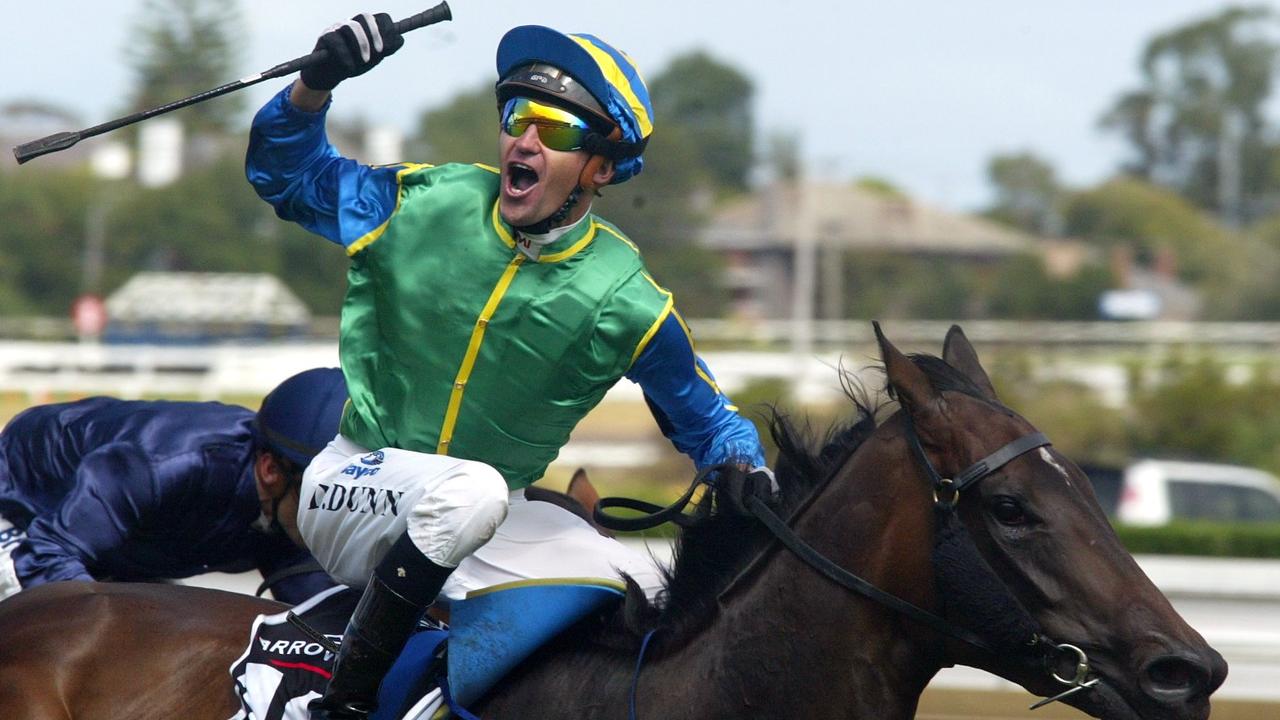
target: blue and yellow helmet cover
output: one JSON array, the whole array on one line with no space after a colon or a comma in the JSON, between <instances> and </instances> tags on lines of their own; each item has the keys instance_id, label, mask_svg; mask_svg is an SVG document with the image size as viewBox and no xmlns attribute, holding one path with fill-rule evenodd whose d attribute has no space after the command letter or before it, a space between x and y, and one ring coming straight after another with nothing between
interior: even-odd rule
<instances>
[{"instance_id":1,"label":"blue and yellow helmet cover","mask_svg":"<svg viewBox=\"0 0 1280 720\"><path fill-rule=\"evenodd\" d=\"M505 78L513 71L531 63L540 62L555 66L568 73L596 99L620 128L623 142L641 145L646 142L653 130L653 111L646 85L633 61L624 53L596 37L588 34L565 34L544 26L527 25L514 28L504 35L498 46L496 62L499 79ZM641 156L617 160L612 184L620 183L639 173L644 165Z\"/></svg>"}]
</instances>

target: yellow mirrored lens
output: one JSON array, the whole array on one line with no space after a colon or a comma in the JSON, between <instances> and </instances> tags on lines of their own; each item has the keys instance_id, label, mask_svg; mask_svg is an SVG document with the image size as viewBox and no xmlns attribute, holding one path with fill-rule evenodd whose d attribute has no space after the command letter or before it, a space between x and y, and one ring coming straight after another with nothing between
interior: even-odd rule
<instances>
[{"instance_id":1,"label":"yellow mirrored lens","mask_svg":"<svg viewBox=\"0 0 1280 720\"><path fill-rule=\"evenodd\" d=\"M588 124L579 117L571 112L553 105L541 103L529 98L514 98L512 112L517 118L543 122L556 123L588 130Z\"/></svg>"},{"instance_id":2,"label":"yellow mirrored lens","mask_svg":"<svg viewBox=\"0 0 1280 720\"><path fill-rule=\"evenodd\" d=\"M509 100L503 109L502 122L503 129L508 135L519 137L525 133L530 125L536 126L540 141L547 147L554 150L568 151L581 149L589 128L586 122L569 111L548 104L540 103L528 98L519 97Z\"/></svg>"}]
</instances>

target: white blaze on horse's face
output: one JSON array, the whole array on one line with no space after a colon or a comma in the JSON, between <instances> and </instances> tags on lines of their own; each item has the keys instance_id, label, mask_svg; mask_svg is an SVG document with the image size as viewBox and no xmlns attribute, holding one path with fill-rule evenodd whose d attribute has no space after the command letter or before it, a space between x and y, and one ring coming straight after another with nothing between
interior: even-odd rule
<instances>
[{"instance_id":1,"label":"white blaze on horse's face","mask_svg":"<svg viewBox=\"0 0 1280 720\"><path fill-rule=\"evenodd\" d=\"M1038 451L1042 459L1048 464L1056 469L1063 477L1068 487L1071 487L1070 475L1064 466L1057 461L1047 447L1040 447Z\"/></svg>"}]
</instances>

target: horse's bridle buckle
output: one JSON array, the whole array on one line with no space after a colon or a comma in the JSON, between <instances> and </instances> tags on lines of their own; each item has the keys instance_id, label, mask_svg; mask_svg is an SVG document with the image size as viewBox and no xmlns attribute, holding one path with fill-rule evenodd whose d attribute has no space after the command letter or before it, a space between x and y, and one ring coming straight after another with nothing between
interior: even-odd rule
<instances>
[{"instance_id":1,"label":"horse's bridle buckle","mask_svg":"<svg viewBox=\"0 0 1280 720\"><path fill-rule=\"evenodd\" d=\"M1071 695L1086 689L1090 689L1099 682L1099 678L1088 679L1090 669L1086 653L1079 647L1066 643L1059 643L1054 646L1056 650L1073 653L1076 657L1075 674L1071 679L1064 678L1055 670L1050 668L1049 673L1054 680L1071 687L1060 693L1044 699L1032 705L1029 709L1034 710L1054 702L1062 700Z\"/></svg>"},{"instance_id":2,"label":"horse's bridle buckle","mask_svg":"<svg viewBox=\"0 0 1280 720\"><path fill-rule=\"evenodd\" d=\"M944 504L952 508L956 507L960 498L960 489L952 478L940 478L933 488L933 497L935 505Z\"/></svg>"}]
</instances>

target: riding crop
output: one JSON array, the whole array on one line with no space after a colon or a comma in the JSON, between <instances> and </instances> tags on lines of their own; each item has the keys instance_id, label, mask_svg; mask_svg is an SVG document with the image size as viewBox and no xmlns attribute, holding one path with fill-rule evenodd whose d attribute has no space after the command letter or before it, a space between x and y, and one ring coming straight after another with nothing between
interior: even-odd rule
<instances>
[{"instance_id":1,"label":"riding crop","mask_svg":"<svg viewBox=\"0 0 1280 720\"><path fill-rule=\"evenodd\" d=\"M288 75L326 60L328 55L327 50L319 49L307 55L282 63L264 71L185 98L77 131L56 133L40 139L17 146L12 150L19 165L39 156L64 150L71 147L83 139L106 133L144 120L257 84L263 81ZM395 27L401 34L423 27L452 19L451 12L447 2L441 2L436 6L395 23Z\"/></svg>"}]
</instances>

